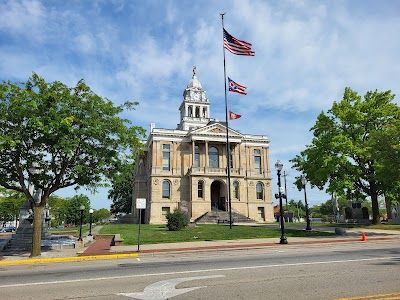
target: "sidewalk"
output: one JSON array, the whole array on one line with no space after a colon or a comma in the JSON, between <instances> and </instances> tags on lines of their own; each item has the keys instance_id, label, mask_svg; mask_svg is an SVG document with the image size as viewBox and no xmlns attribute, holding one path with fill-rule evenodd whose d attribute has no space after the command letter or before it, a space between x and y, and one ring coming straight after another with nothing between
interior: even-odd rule
<instances>
[{"instance_id":1,"label":"sidewalk","mask_svg":"<svg viewBox=\"0 0 400 300\"><path fill-rule=\"evenodd\" d=\"M171 252L190 252L227 250L232 249L253 249L269 247L275 247L295 245L303 245L339 243L361 242L361 237L349 236L337 236L333 237L310 237L306 238L302 237L292 237L288 238L288 245L279 245L279 238L248 239L234 240L203 241L197 242L168 243L166 244L146 244L140 246L140 254L151 254ZM111 253L130 253L137 252L137 245L131 245L129 246L112 246L110 250ZM371 241L387 240L400 239L400 234L398 231L397 235L392 235L376 236L368 238L366 242Z\"/></svg>"},{"instance_id":2,"label":"sidewalk","mask_svg":"<svg viewBox=\"0 0 400 300\"><path fill-rule=\"evenodd\" d=\"M139 255L170 253L194 252L213 251L224 251L232 249L238 250L253 249L272 247L283 247L303 245L333 244L338 243L365 243L377 241L392 240L400 240L400 231L384 230L365 230L362 228L347 229L348 235L344 236L322 237L292 237L288 238L288 245L279 245L279 238L246 239L234 240L202 241L140 245L140 253L137 252L137 245L121 246L110 246L112 238L100 236L85 248L77 249L62 249L43 252L41 257L36 259L29 259L29 253L23 253L11 256L5 256L2 261L0 253L0 265L12 265L14 260L17 264L42 263L55 262L65 262L101 259L114 259L128 257L136 257ZM368 240L361 242L361 232L365 232Z\"/></svg>"}]
</instances>

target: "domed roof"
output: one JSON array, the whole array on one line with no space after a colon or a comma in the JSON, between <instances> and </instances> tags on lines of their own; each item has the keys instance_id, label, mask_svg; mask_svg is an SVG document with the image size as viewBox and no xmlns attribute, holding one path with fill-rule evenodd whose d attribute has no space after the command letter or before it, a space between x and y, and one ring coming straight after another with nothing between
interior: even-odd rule
<instances>
[{"instance_id":1,"label":"domed roof","mask_svg":"<svg viewBox=\"0 0 400 300\"><path fill-rule=\"evenodd\" d=\"M189 82L187 86L187 88L193 88L202 89L202 86L200 82L194 74L192 78Z\"/></svg>"},{"instance_id":2,"label":"domed roof","mask_svg":"<svg viewBox=\"0 0 400 300\"><path fill-rule=\"evenodd\" d=\"M197 79L196 74L196 68L197 67L193 66L193 73L192 78L189 82L187 86L187 88L191 88L202 89L202 86L199 80Z\"/></svg>"}]
</instances>

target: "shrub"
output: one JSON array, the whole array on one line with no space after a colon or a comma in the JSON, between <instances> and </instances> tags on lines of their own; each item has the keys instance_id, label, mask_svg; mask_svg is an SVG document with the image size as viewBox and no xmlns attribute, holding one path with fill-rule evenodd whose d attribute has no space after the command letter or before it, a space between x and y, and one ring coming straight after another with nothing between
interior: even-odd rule
<instances>
[{"instance_id":1,"label":"shrub","mask_svg":"<svg viewBox=\"0 0 400 300\"><path fill-rule=\"evenodd\" d=\"M183 212L179 209L175 209L173 213L168 213L166 217L167 219L167 228L171 231L176 231L180 230L188 225L189 221L189 220L185 213Z\"/></svg>"}]
</instances>

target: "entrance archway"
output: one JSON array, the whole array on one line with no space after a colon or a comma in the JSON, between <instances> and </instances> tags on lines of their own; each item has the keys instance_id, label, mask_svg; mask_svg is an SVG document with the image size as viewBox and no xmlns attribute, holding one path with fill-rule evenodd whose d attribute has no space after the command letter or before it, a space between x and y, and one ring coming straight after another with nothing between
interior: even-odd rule
<instances>
[{"instance_id":1,"label":"entrance archway","mask_svg":"<svg viewBox=\"0 0 400 300\"><path fill-rule=\"evenodd\" d=\"M221 210L225 211L226 209L226 190L225 185L223 182L216 180L211 185L211 209L214 210Z\"/></svg>"}]
</instances>

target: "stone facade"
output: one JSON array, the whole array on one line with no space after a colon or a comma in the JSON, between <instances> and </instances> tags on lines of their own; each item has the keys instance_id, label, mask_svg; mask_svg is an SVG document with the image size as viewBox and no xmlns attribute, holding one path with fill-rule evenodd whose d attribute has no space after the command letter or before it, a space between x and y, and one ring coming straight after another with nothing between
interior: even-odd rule
<instances>
[{"instance_id":1,"label":"stone facade","mask_svg":"<svg viewBox=\"0 0 400 300\"><path fill-rule=\"evenodd\" d=\"M157 128L153 125L144 147L144 152L138 162L135 174L134 203L136 198L147 198L147 209L142 211L142 220L146 223L165 223L165 215L176 208L180 208L188 214L193 221L212 210L228 210L226 128L225 123L215 121L209 117L210 111L210 103L200 83L197 79L194 68L193 76L183 94L183 101L180 107L181 120L176 129L165 129ZM231 196L232 210L260 222L273 222L273 213L271 183L271 175L269 161L269 140L266 136L244 134L229 128L229 142L231 151ZM137 221L138 213L133 204L133 214Z\"/></svg>"}]
</instances>

